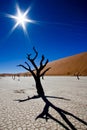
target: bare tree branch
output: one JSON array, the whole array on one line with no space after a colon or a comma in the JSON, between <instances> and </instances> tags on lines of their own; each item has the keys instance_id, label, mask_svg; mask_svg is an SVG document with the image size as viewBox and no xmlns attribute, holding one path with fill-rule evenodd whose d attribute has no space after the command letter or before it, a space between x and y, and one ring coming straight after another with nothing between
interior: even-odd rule
<instances>
[{"instance_id":1,"label":"bare tree branch","mask_svg":"<svg viewBox=\"0 0 87 130\"><path fill-rule=\"evenodd\" d=\"M27 54L27 58L32 64L36 70L38 70L37 65L36 65L34 60L37 58L38 54L38 53L34 47L33 48L33 49L35 53L36 54L34 58L30 58L31 54Z\"/></svg>"},{"instance_id":2,"label":"bare tree branch","mask_svg":"<svg viewBox=\"0 0 87 130\"><path fill-rule=\"evenodd\" d=\"M33 69L32 71L29 65L29 68L28 68L21 64L17 65L21 67L22 67L28 71L32 74L35 79L36 77L36 76L34 72L33 73ZM28 66L27 62L26 63Z\"/></svg>"},{"instance_id":3,"label":"bare tree branch","mask_svg":"<svg viewBox=\"0 0 87 130\"><path fill-rule=\"evenodd\" d=\"M25 64L29 67L27 68L31 69L28 63L26 61Z\"/></svg>"},{"instance_id":4,"label":"bare tree branch","mask_svg":"<svg viewBox=\"0 0 87 130\"><path fill-rule=\"evenodd\" d=\"M49 61L48 59L47 59L44 65L44 68L46 66Z\"/></svg>"},{"instance_id":5,"label":"bare tree branch","mask_svg":"<svg viewBox=\"0 0 87 130\"><path fill-rule=\"evenodd\" d=\"M42 57L42 58L40 62L40 68L42 66L42 62L43 62L45 58L43 54Z\"/></svg>"},{"instance_id":6,"label":"bare tree branch","mask_svg":"<svg viewBox=\"0 0 87 130\"><path fill-rule=\"evenodd\" d=\"M47 68L45 71L44 70L40 76L41 77L45 75L45 73L52 67Z\"/></svg>"},{"instance_id":7,"label":"bare tree branch","mask_svg":"<svg viewBox=\"0 0 87 130\"><path fill-rule=\"evenodd\" d=\"M27 58L30 62L31 59L30 57L31 55L31 54L27 54Z\"/></svg>"},{"instance_id":8,"label":"bare tree branch","mask_svg":"<svg viewBox=\"0 0 87 130\"><path fill-rule=\"evenodd\" d=\"M48 61L48 58L46 61L44 65L43 65L42 61L43 62L45 58L43 54L42 57L40 64L39 71L39 72L43 70L43 68L47 65Z\"/></svg>"},{"instance_id":9,"label":"bare tree branch","mask_svg":"<svg viewBox=\"0 0 87 130\"><path fill-rule=\"evenodd\" d=\"M34 58L32 59L33 61L37 58L38 54L38 53L35 48L34 46L33 49L36 54Z\"/></svg>"},{"instance_id":10,"label":"bare tree branch","mask_svg":"<svg viewBox=\"0 0 87 130\"><path fill-rule=\"evenodd\" d=\"M28 58L30 58L31 54L27 54Z\"/></svg>"},{"instance_id":11,"label":"bare tree branch","mask_svg":"<svg viewBox=\"0 0 87 130\"><path fill-rule=\"evenodd\" d=\"M29 71L29 69L23 65L21 64L20 64L16 66L22 67L28 71Z\"/></svg>"}]
</instances>

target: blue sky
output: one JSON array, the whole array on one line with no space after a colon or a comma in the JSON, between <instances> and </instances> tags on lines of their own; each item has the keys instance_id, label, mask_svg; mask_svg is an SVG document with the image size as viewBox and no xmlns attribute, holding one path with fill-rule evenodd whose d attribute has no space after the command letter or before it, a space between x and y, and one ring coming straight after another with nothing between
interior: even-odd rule
<instances>
[{"instance_id":1,"label":"blue sky","mask_svg":"<svg viewBox=\"0 0 87 130\"><path fill-rule=\"evenodd\" d=\"M38 65L42 53L43 55L51 61L83 52L87 52L87 0L13 0L2 0L4 1L0 1L0 73L12 73L21 72L25 71L24 69L20 68L17 67L18 64L23 63L26 61L26 53L31 53L34 55L32 49L34 45L39 53L39 57L36 61ZM25 35L21 26L19 26L15 29L11 35L9 35L9 33L14 25L15 25L15 21L12 19L8 18L5 14L10 14L15 15L16 13L16 4L18 4L21 10L25 11L28 7L32 7L27 15L27 17L38 22L34 23L28 23L26 24L26 28L28 33L28 37Z\"/></svg>"}]
</instances>

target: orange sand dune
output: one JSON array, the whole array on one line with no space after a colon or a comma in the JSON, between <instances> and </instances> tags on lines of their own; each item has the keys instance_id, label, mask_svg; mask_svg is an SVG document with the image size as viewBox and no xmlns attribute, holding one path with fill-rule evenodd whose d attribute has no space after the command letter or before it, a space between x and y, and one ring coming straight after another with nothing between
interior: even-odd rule
<instances>
[{"instance_id":1,"label":"orange sand dune","mask_svg":"<svg viewBox=\"0 0 87 130\"><path fill-rule=\"evenodd\" d=\"M68 57L58 60L48 63L47 67L51 66L50 67L52 68L45 74L48 75L77 75L79 72L79 75L86 76L87 76L87 52L83 52L85 53L81 53L73 56Z\"/></svg>"}]
</instances>

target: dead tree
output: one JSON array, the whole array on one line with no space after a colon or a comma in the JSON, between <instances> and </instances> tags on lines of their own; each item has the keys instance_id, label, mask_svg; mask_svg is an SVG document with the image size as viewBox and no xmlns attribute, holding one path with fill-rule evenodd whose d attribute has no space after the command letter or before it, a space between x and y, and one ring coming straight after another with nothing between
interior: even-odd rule
<instances>
[{"instance_id":1,"label":"dead tree","mask_svg":"<svg viewBox=\"0 0 87 130\"><path fill-rule=\"evenodd\" d=\"M81 72L78 72L74 74L77 78L79 81L80 77L79 79L80 73Z\"/></svg>"},{"instance_id":2,"label":"dead tree","mask_svg":"<svg viewBox=\"0 0 87 130\"><path fill-rule=\"evenodd\" d=\"M36 85L37 92L39 97L41 97L45 96L45 95L41 82L40 78L42 77L43 80L43 77L45 74L50 68L51 67L44 69L46 66L48 62L48 58L45 62L46 63L43 63L45 59L44 55L42 55L42 57L40 61L40 66L38 67L35 62L36 57L37 59L38 53L34 47L33 48L33 49L35 53L35 54L34 58L31 58L31 54L27 54L27 58L29 62L33 65L34 69L35 70L32 70L28 62L25 62L26 66L25 66L21 64L17 65L22 67L31 73L35 81Z\"/></svg>"},{"instance_id":3,"label":"dead tree","mask_svg":"<svg viewBox=\"0 0 87 130\"><path fill-rule=\"evenodd\" d=\"M45 104L43 111L36 117L36 119L41 118L45 119L47 121L49 118L55 121L61 125L61 126L67 130L70 130L71 127L71 130L77 130L70 120L69 120L67 116L68 116L68 115L72 117L78 121L84 124L85 125L87 125L87 122L86 122L83 120L77 117L71 113L64 110L58 107L57 107L50 102L46 97L41 83L40 78L44 76L46 72L50 69L50 67L45 69L46 66L48 62L48 59L46 60L44 64L43 63L45 59L44 55L42 55L42 57L40 61L40 65L38 68L35 62L36 57L37 59L38 53L35 49L34 47L33 49L35 53L35 57L33 58L31 58L31 54L27 54L27 58L32 64L34 68L34 69L33 71L27 62L24 63L28 66L27 67L21 64L18 66L20 66L27 70L31 73L35 80L37 92L38 94L38 96L29 97L26 99L22 100L18 100L19 102L23 102L28 100L37 98L41 97ZM58 120L49 113L49 109L50 107L54 109L61 117L64 120L66 124L65 124Z\"/></svg>"}]
</instances>

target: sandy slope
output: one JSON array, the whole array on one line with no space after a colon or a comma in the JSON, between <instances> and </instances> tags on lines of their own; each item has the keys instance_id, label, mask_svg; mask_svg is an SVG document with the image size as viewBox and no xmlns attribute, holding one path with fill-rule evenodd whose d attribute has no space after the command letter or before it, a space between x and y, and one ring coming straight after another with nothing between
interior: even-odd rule
<instances>
[{"instance_id":1,"label":"sandy slope","mask_svg":"<svg viewBox=\"0 0 87 130\"><path fill-rule=\"evenodd\" d=\"M51 62L46 66L49 67L50 65L51 69L47 72L47 75L74 75L78 73L81 75L87 75L87 52L83 53L72 56L58 60Z\"/></svg>"}]
</instances>

